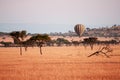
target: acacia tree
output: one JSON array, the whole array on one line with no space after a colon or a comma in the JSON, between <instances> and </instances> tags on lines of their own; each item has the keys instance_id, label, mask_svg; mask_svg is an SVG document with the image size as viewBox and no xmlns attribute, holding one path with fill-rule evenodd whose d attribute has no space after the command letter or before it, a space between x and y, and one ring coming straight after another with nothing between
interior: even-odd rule
<instances>
[{"instance_id":1,"label":"acacia tree","mask_svg":"<svg viewBox=\"0 0 120 80\"><path fill-rule=\"evenodd\" d=\"M96 42L97 42L97 38L95 37L88 37L90 38L85 38L83 42L84 46L89 45L90 45L92 51L93 49L93 47Z\"/></svg>"},{"instance_id":2,"label":"acacia tree","mask_svg":"<svg viewBox=\"0 0 120 80\"><path fill-rule=\"evenodd\" d=\"M32 47L36 44L36 40L35 36L32 37L22 43L24 46L26 52L27 50L27 48L32 46Z\"/></svg>"},{"instance_id":3,"label":"acacia tree","mask_svg":"<svg viewBox=\"0 0 120 80\"><path fill-rule=\"evenodd\" d=\"M63 44L67 44L66 45L71 43L67 40L63 38L57 38L56 42L58 46L62 46Z\"/></svg>"},{"instance_id":4,"label":"acacia tree","mask_svg":"<svg viewBox=\"0 0 120 80\"><path fill-rule=\"evenodd\" d=\"M20 55L22 55L22 43L24 40L24 39L27 35L26 34L27 32L23 30L24 31L15 31L10 33L10 34L12 37L14 41L14 44L18 44L20 47Z\"/></svg>"},{"instance_id":5,"label":"acacia tree","mask_svg":"<svg viewBox=\"0 0 120 80\"><path fill-rule=\"evenodd\" d=\"M30 38L30 39L33 43L35 41L36 42L38 47L39 47L40 51L41 56L42 54L42 48L43 44L47 43L46 42L51 40L49 36L47 34L43 35L39 34L37 35Z\"/></svg>"}]
</instances>

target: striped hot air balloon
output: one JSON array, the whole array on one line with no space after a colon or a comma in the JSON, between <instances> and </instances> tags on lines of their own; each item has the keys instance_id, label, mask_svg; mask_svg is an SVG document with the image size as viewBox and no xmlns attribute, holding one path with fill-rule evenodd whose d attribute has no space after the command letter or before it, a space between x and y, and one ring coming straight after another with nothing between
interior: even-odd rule
<instances>
[{"instance_id":1,"label":"striped hot air balloon","mask_svg":"<svg viewBox=\"0 0 120 80\"><path fill-rule=\"evenodd\" d=\"M77 26L76 24L74 28L75 32L80 36L78 37L82 36L83 33L85 29L85 26L81 24L77 24Z\"/></svg>"}]
</instances>

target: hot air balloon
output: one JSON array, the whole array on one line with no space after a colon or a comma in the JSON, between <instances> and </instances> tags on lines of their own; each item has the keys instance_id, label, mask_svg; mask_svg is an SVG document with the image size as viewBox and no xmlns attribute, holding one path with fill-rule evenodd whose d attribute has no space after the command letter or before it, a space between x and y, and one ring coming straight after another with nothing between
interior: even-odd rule
<instances>
[{"instance_id":1,"label":"hot air balloon","mask_svg":"<svg viewBox=\"0 0 120 80\"><path fill-rule=\"evenodd\" d=\"M75 32L79 35L79 38L83 33L85 29L85 26L81 24L77 24L77 26L76 24L74 28Z\"/></svg>"}]
</instances>

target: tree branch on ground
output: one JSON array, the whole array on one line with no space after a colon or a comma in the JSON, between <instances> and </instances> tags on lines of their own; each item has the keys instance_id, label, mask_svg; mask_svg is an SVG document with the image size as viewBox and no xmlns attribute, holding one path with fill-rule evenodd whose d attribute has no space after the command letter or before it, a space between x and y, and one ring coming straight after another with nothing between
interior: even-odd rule
<instances>
[{"instance_id":1,"label":"tree branch on ground","mask_svg":"<svg viewBox=\"0 0 120 80\"><path fill-rule=\"evenodd\" d=\"M110 57L106 54L113 51L112 47L111 49L109 45L107 45L105 46L101 48L99 48L101 49L89 55L88 57L90 57L94 55L98 55L102 53L103 54L107 57L109 58Z\"/></svg>"}]
</instances>

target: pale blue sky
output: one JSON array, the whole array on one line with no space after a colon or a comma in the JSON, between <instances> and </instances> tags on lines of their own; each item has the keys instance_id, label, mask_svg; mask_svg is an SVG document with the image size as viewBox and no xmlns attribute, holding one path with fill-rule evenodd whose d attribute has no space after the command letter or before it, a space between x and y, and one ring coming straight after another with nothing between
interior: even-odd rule
<instances>
[{"instance_id":1,"label":"pale blue sky","mask_svg":"<svg viewBox=\"0 0 120 80\"><path fill-rule=\"evenodd\" d=\"M63 32L65 27L66 27L65 25L69 25L67 26L69 29L69 26L71 31L72 27L72 24L74 27L74 25L79 23L83 24L87 27L89 27L94 26L92 27L100 26L104 26L116 24L120 24L120 0L0 0L0 23L4 23L21 24L27 24L31 26L28 26L26 27L31 29L34 27L33 24L39 24L39 25L35 30L34 28L33 32L37 31L38 32L37 28L39 27L39 29L45 28L45 26L41 26L41 24L47 24L46 28L50 29L48 30L50 31L42 31L44 32L48 32L52 31L56 32L56 31L60 31ZM2 26L0 24L0 31L12 31L13 29L11 28L7 30L5 26L6 25ZM64 25L65 26L58 26L58 30L54 27L60 24ZM25 25L20 26L18 28L24 29ZM50 26L47 25L51 24L50 25ZM13 25L16 26L18 25ZM30 25L31 23L32 25ZM31 32L30 30L29 32Z\"/></svg>"}]
</instances>

